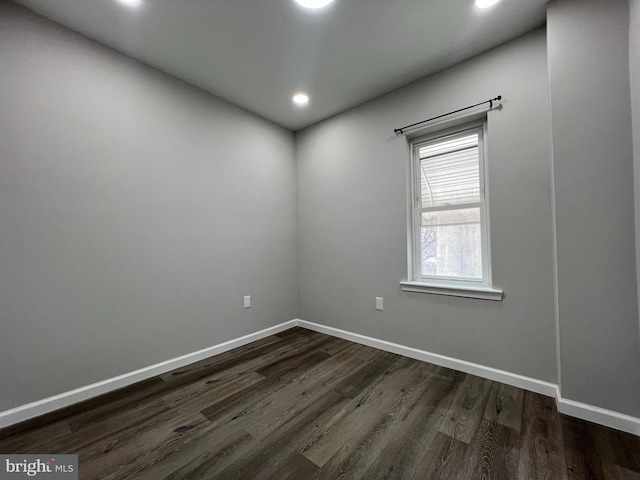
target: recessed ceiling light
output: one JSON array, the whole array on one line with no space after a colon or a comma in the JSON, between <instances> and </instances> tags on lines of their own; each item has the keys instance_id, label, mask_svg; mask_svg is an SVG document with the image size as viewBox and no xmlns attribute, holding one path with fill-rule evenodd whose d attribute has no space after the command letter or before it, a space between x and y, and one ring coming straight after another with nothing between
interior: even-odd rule
<instances>
[{"instance_id":1,"label":"recessed ceiling light","mask_svg":"<svg viewBox=\"0 0 640 480\"><path fill-rule=\"evenodd\" d=\"M306 8L313 9L317 9L322 8L328 5L334 1L335 0L295 0L298 4Z\"/></svg>"},{"instance_id":2,"label":"recessed ceiling light","mask_svg":"<svg viewBox=\"0 0 640 480\"><path fill-rule=\"evenodd\" d=\"M309 100L309 96L303 93L296 93L292 98L293 102L298 105L301 106L308 104Z\"/></svg>"},{"instance_id":3,"label":"recessed ceiling light","mask_svg":"<svg viewBox=\"0 0 640 480\"><path fill-rule=\"evenodd\" d=\"M142 5L142 0L118 0L118 2L129 7L138 7Z\"/></svg>"},{"instance_id":4,"label":"recessed ceiling light","mask_svg":"<svg viewBox=\"0 0 640 480\"><path fill-rule=\"evenodd\" d=\"M496 4L500 0L475 0L475 6L482 9L490 7Z\"/></svg>"}]
</instances>

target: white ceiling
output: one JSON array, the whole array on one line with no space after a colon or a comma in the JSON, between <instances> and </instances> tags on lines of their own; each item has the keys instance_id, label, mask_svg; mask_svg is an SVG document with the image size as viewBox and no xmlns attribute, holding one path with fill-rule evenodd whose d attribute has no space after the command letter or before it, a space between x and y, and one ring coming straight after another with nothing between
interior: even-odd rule
<instances>
[{"instance_id":1,"label":"white ceiling","mask_svg":"<svg viewBox=\"0 0 640 480\"><path fill-rule=\"evenodd\" d=\"M478 54L543 24L546 16L545 0L506 0L487 10L476 9L472 0L338 0L328 8L320 10L303 9L292 0L144 0L141 8L126 7L114 0L16 0L21 4L51 19L128 55L160 69L292 130L297 130L424 76ZM304 109L293 105L290 97L299 90L308 92L312 100Z\"/></svg>"}]
</instances>

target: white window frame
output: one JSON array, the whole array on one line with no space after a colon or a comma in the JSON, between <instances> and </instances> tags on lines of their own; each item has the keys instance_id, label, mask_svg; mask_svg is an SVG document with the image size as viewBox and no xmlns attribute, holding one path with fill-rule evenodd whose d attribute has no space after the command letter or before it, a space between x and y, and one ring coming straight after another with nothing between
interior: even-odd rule
<instances>
[{"instance_id":1,"label":"white window frame","mask_svg":"<svg viewBox=\"0 0 640 480\"><path fill-rule=\"evenodd\" d=\"M409 191L408 208L408 280L400 282L403 291L429 293L502 301L503 291L492 288L488 182L486 154L487 123L485 119L479 120L448 128L410 139ZM482 279L421 275L421 214L430 211L447 211L479 207L480 213L482 269ZM457 205L423 208L421 198L420 149L424 146L471 133L478 132L480 201Z\"/></svg>"}]
</instances>

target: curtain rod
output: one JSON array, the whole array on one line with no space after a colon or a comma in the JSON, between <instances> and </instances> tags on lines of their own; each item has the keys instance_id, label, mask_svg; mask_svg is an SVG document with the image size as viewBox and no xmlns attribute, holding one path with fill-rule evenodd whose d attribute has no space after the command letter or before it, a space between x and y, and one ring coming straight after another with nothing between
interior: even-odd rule
<instances>
[{"instance_id":1,"label":"curtain rod","mask_svg":"<svg viewBox=\"0 0 640 480\"><path fill-rule=\"evenodd\" d=\"M503 96L499 95L492 99L482 102L450 112L440 115L409 125L399 128L393 130L396 135L402 135L406 129L429 122L433 120L437 119L460 112L488 103L490 104L490 108L493 108L493 101L500 101Z\"/></svg>"}]
</instances>

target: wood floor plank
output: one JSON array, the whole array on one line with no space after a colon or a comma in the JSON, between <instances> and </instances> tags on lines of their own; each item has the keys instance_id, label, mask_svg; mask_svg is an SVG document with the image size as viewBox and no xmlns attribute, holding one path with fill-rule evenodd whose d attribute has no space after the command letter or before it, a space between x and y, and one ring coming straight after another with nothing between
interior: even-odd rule
<instances>
[{"instance_id":1,"label":"wood floor plank","mask_svg":"<svg viewBox=\"0 0 640 480\"><path fill-rule=\"evenodd\" d=\"M266 353L273 353L287 343L280 338L275 336L270 336L248 344L190 364L163 374L158 377L165 381L172 381L178 379L183 376L222 365L237 361L246 362ZM217 373L214 370L213 374Z\"/></svg>"},{"instance_id":2,"label":"wood floor plank","mask_svg":"<svg viewBox=\"0 0 640 480\"><path fill-rule=\"evenodd\" d=\"M380 422L385 421L389 418L385 413L375 409L371 404L364 406L358 406L356 400L353 400L348 408L350 411L337 423L319 439L313 445L303 447L301 453L308 459L318 466L323 467L325 463L341 449L346 449L350 451L354 446L352 442L360 440Z\"/></svg>"},{"instance_id":3,"label":"wood floor plank","mask_svg":"<svg viewBox=\"0 0 640 480\"><path fill-rule=\"evenodd\" d=\"M333 345L332 339L328 339L319 335L309 336L300 339L294 338L280 339L276 342L254 347L244 346L241 353L237 353L233 350L222 355L227 354L223 360L215 357L164 374L160 377L166 382L180 385L224 372L234 374L244 371L249 371L257 369L264 365L290 355L293 351L310 349L319 344L325 344Z\"/></svg>"},{"instance_id":4,"label":"wood floor plank","mask_svg":"<svg viewBox=\"0 0 640 480\"><path fill-rule=\"evenodd\" d=\"M382 366L387 364L391 361L393 362L399 360L401 356L390 352L378 350L371 358L367 360L370 363L377 366Z\"/></svg>"},{"instance_id":5,"label":"wood floor plank","mask_svg":"<svg viewBox=\"0 0 640 480\"><path fill-rule=\"evenodd\" d=\"M123 465L129 465L137 459L143 457L151 461L156 458L163 458L167 451L173 449L173 445L180 442L184 436L194 435L198 431L207 425L207 421L202 415L196 414L183 415L170 413L172 414L161 415L145 424L141 424L136 428L126 430L115 436L106 438L75 451L82 459L79 469L82 473L82 479L103 479Z\"/></svg>"},{"instance_id":6,"label":"wood floor plank","mask_svg":"<svg viewBox=\"0 0 640 480\"><path fill-rule=\"evenodd\" d=\"M385 357L385 361L378 364L377 375L373 376L364 384L360 385L360 393L348 404L337 422L323 432L322 436L315 438L310 442L302 447L301 453L315 464L321 466L334 455L337 450L342 446L341 439L346 439L355 432L362 436L366 429L386 415L382 408L384 406L382 395L388 392L385 382L403 370L410 360L394 357ZM337 392L345 390L345 386L343 382L336 387ZM352 432L345 437L346 431Z\"/></svg>"},{"instance_id":7,"label":"wood floor plank","mask_svg":"<svg viewBox=\"0 0 640 480\"><path fill-rule=\"evenodd\" d=\"M295 379L299 379L310 370L318 367L317 358L312 356L303 361L293 358L288 359L287 369L275 375L270 375L263 380L240 391L236 395L222 399L212 403L200 412L211 421L222 423L237 416L246 416L252 413L259 405L263 398L274 394L288 385ZM324 352L315 352L318 356L327 354ZM325 360L329 361L330 357Z\"/></svg>"},{"instance_id":8,"label":"wood floor plank","mask_svg":"<svg viewBox=\"0 0 640 480\"><path fill-rule=\"evenodd\" d=\"M265 478L276 475L280 472L286 471L288 463L292 457L298 458L299 453L298 444L300 440L295 437L304 436L317 424L319 418L327 412L335 408L335 405L340 404L344 397L332 391L328 391L305 409L301 411L297 417L287 424L282 425L267 438L260 443L260 448L251 455L238 460L220 472L216 473L216 478Z\"/></svg>"},{"instance_id":9,"label":"wood floor plank","mask_svg":"<svg viewBox=\"0 0 640 480\"><path fill-rule=\"evenodd\" d=\"M319 470L318 467L303 456L297 453L295 453L285 461L286 468L279 468L269 476L264 478L267 480L305 480L313 478ZM328 477L322 477L326 479Z\"/></svg>"},{"instance_id":10,"label":"wood floor plank","mask_svg":"<svg viewBox=\"0 0 640 480\"><path fill-rule=\"evenodd\" d=\"M5 454L14 454L25 453L28 451L41 448L49 442L56 442L72 433L67 420L58 420L42 427L29 430L15 436L10 436L0 440L0 453Z\"/></svg>"},{"instance_id":11,"label":"wood floor plank","mask_svg":"<svg viewBox=\"0 0 640 480\"><path fill-rule=\"evenodd\" d=\"M121 478L142 478L157 479L172 475L177 471L185 473L193 471L219 471L243 455L249 455L260 444L242 429L242 422L229 422L221 427L209 422L194 429L189 429L179 436L153 450L153 458L146 455L139 456L120 463L105 480L113 480ZM200 462L206 465L199 467Z\"/></svg>"},{"instance_id":12,"label":"wood floor plank","mask_svg":"<svg viewBox=\"0 0 640 480\"><path fill-rule=\"evenodd\" d=\"M350 406L351 411L344 416L337 424L312 446L303 448L302 454L317 465L321 467L341 448L345 447L344 439L362 438L378 424L384 420L397 402L398 393L403 389L409 388L416 376L416 367L411 359L401 358L385 370L383 374L357 397L353 401Z\"/></svg>"},{"instance_id":13,"label":"wood floor plank","mask_svg":"<svg viewBox=\"0 0 640 480\"><path fill-rule=\"evenodd\" d=\"M400 420L405 420L421 398L423 394L430 384L430 379L443 367L440 367L413 360L411 367L412 371L405 386L399 388L389 387L389 394L392 399L389 403L389 407L386 413L392 418Z\"/></svg>"},{"instance_id":14,"label":"wood floor plank","mask_svg":"<svg viewBox=\"0 0 640 480\"><path fill-rule=\"evenodd\" d=\"M464 479L464 472L467 460L466 456L468 445L461 441L453 437L443 433L437 432L421 460L416 467L417 475L411 478L414 480L431 479L435 480Z\"/></svg>"},{"instance_id":15,"label":"wood floor plank","mask_svg":"<svg viewBox=\"0 0 640 480\"><path fill-rule=\"evenodd\" d=\"M603 454L603 458L606 463L618 465L623 468L633 472L640 473L640 437L626 433L616 431L610 428L599 425L589 422L585 422L594 434L596 441L596 446Z\"/></svg>"},{"instance_id":16,"label":"wood floor plank","mask_svg":"<svg viewBox=\"0 0 640 480\"><path fill-rule=\"evenodd\" d=\"M554 399L531 392L526 392L524 397L523 420L518 470L518 478L545 479L567 479L567 474L565 449L562 440L562 429L559 415L556 408Z\"/></svg>"},{"instance_id":17,"label":"wood floor plank","mask_svg":"<svg viewBox=\"0 0 640 480\"><path fill-rule=\"evenodd\" d=\"M584 421L559 415L554 400L537 394L301 328L294 328L168 373L0 431L0 453L78 453L82 479L180 480L190 478L290 480L379 479L581 479L640 480L640 438Z\"/></svg>"},{"instance_id":18,"label":"wood floor plank","mask_svg":"<svg viewBox=\"0 0 640 480\"><path fill-rule=\"evenodd\" d=\"M562 416L561 421L568 479L570 480L587 479L606 479L606 474L602 460L599 453L596 449L595 439L593 436L588 424L586 422L574 421L571 417Z\"/></svg>"},{"instance_id":19,"label":"wood floor plank","mask_svg":"<svg viewBox=\"0 0 640 480\"><path fill-rule=\"evenodd\" d=\"M515 430L493 421L489 421L485 419L481 424L477 434L469 445L466 458L466 469L460 477L471 480L481 480L489 478L499 480L509 480L517 478L519 449L519 434Z\"/></svg>"},{"instance_id":20,"label":"wood floor plank","mask_svg":"<svg viewBox=\"0 0 640 480\"><path fill-rule=\"evenodd\" d=\"M151 480L162 478L166 480L182 480L190 478L225 478L218 473L239 458L251 447L257 448L259 444L251 435L242 430L238 430L230 436L217 443L212 443L211 447L207 449L202 453L164 477L155 476L155 472L150 472L144 473L144 478Z\"/></svg>"},{"instance_id":21,"label":"wood floor plank","mask_svg":"<svg viewBox=\"0 0 640 480\"><path fill-rule=\"evenodd\" d=\"M432 381L441 381L448 382L461 385L463 384L468 375L466 373L443 367L441 367L435 370L432 376Z\"/></svg>"},{"instance_id":22,"label":"wood floor plank","mask_svg":"<svg viewBox=\"0 0 640 480\"><path fill-rule=\"evenodd\" d=\"M562 415L561 419L568 475L569 479L587 478L592 479L614 479L621 476L629 476L627 472L640 474L640 438L635 436L615 431L609 428Z\"/></svg>"},{"instance_id":23,"label":"wood floor plank","mask_svg":"<svg viewBox=\"0 0 640 480\"><path fill-rule=\"evenodd\" d=\"M440 429L441 433L448 435L467 444L471 442L482 420L491 388L492 382L486 379L472 375L468 375L465 379L451 408L448 416L443 423Z\"/></svg>"},{"instance_id":24,"label":"wood floor plank","mask_svg":"<svg viewBox=\"0 0 640 480\"><path fill-rule=\"evenodd\" d=\"M640 473L638 472L632 471L619 466L615 466L615 470L617 475L617 479L612 480L640 480Z\"/></svg>"},{"instance_id":25,"label":"wood floor plank","mask_svg":"<svg viewBox=\"0 0 640 480\"><path fill-rule=\"evenodd\" d=\"M337 451L322 468L322 474L318 473L314 478L422 478L422 472L412 468L423 458L425 452L433 440L455 395L457 385L446 382L425 383L423 379L431 377L438 367L415 361L410 367L417 367L406 386L398 390L396 399L400 400L390 409L379 409L387 413L360 438L351 434L350 440ZM419 393L419 398L412 398L415 393Z\"/></svg>"},{"instance_id":26,"label":"wood floor plank","mask_svg":"<svg viewBox=\"0 0 640 480\"><path fill-rule=\"evenodd\" d=\"M501 383L494 383L492 387L488 402L483 416L487 420L496 422L502 425L513 429L520 433L521 427L524 398L524 391L519 388Z\"/></svg>"},{"instance_id":27,"label":"wood floor plank","mask_svg":"<svg viewBox=\"0 0 640 480\"><path fill-rule=\"evenodd\" d=\"M154 377L113 391L50 413L0 430L0 439L26 434L31 431L39 429L45 424L49 425L60 420L65 420L73 432L76 428L76 423L82 423L86 418L89 423L95 418L102 415L107 416L130 404L149 398L165 387L164 382L158 377Z\"/></svg>"},{"instance_id":28,"label":"wood floor plank","mask_svg":"<svg viewBox=\"0 0 640 480\"><path fill-rule=\"evenodd\" d=\"M302 327L296 326L275 334L273 335L279 338L302 337L317 333Z\"/></svg>"},{"instance_id":29,"label":"wood floor plank","mask_svg":"<svg viewBox=\"0 0 640 480\"><path fill-rule=\"evenodd\" d=\"M167 415L170 410L161 399L152 399L143 403L131 408L124 409L110 416L98 416L100 420L93 423L85 424L83 429L75 431L61 438L52 439L45 443L26 449L25 453L33 454L44 452L64 454L70 454L78 452L84 448L95 444L104 439L115 436L123 435L125 431L145 430L148 421L152 421L160 415Z\"/></svg>"},{"instance_id":30,"label":"wood floor plank","mask_svg":"<svg viewBox=\"0 0 640 480\"><path fill-rule=\"evenodd\" d=\"M372 361L377 355L382 352L378 349L364 345L359 345L359 347L355 354L359 359L372 363ZM391 361L394 358L390 355Z\"/></svg>"},{"instance_id":31,"label":"wood floor plank","mask_svg":"<svg viewBox=\"0 0 640 480\"><path fill-rule=\"evenodd\" d=\"M362 478L389 479L398 479L421 478L421 472L417 469L425 454L435 437L451 405L459 385L451 382L437 381L430 383L415 407L403 422L403 428L395 433L389 440L385 447Z\"/></svg>"},{"instance_id":32,"label":"wood floor plank","mask_svg":"<svg viewBox=\"0 0 640 480\"><path fill-rule=\"evenodd\" d=\"M302 366L310 368L317 365L330 358L329 354L323 351L318 351L314 348L303 352L297 352L293 354L277 360L268 364L261 365L255 372L265 377L279 377L291 371L293 364L298 368Z\"/></svg>"},{"instance_id":33,"label":"wood floor plank","mask_svg":"<svg viewBox=\"0 0 640 480\"><path fill-rule=\"evenodd\" d=\"M312 478L314 480L329 478L364 478L366 472L383 450L389 438L402 427L402 422L394 419L385 414L374 415L375 421L369 423L367 427L363 428L360 435L352 434L347 442L342 445Z\"/></svg>"},{"instance_id":34,"label":"wood floor plank","mask_svg":"<svg viewBox=\"0 0 640 480\"><path fill-rule=\"evenodd\" d=\"M353 404L353 399L343 396L336 392L332 391L325 396L327 398L333 398L333 403L326 406L326 408L317 415L314 422L310 423L307 429L293 432L291 425L286 424L279 427L272 435L279 435L283 432L288 432L290 441L294 448L300 453L313 446L321 439L345 416L350 412Z\"/></svg>"},{"instance_id":35,"label":"wood floor plank","mask_svg":"<svg viewBox=\"0 0 640 480\"><path fill-rule=\"evenodd\" d=\"M353 349L357 348L357 345L350 341L338 338L333 338L330 344L321 348L320 351L324 352L330 355L334 355L342 352L347 349Z\"/></svg>"},{"instance_id":36,"label":"wood floor plank","mask_svg":"<svg viewBox=\"0 0 640 480\"><path fill-rule=\"evenodd\" d=\"M337 354L317 367L312 368L284 388L272 395L264 397L258 405L259 409L253 412L251 423L245 428L256 438L261 440L269 435L281 425L297 415L317 398L321 397L329 391L346 374L361 365L362 361L350 355ZM327 368L328 364L332 368Z\"/></svg>"},{"instance_id":37,"label":"wood floor plank","mask_svg":"<svg viewBox=\"0 0 640 480\"><path fill-rule=\"evenodd\" d=\"M415 372L415 365L411 359L405 357L396 356L386 358L384 362L377 363L377 366L387 366L380 370L380 374L367 384L355 398L357 401L357 407L361 407L370 403L375 403L380 409L389 408L393 402L398 391L395 389L405 387L410 381Z\"/></svg>"},{"instance_id":38,"label":"wood floor plank","mask_svg":"<svg viewBox=\"0 0 640 480\"><path fill-rule=\"evenodd\" d=\"M389 359L388 363L378 366L370 363L366 363L338 383L334 389L337 392L347 397L354 398L360 394L364 389L368 388L371 384L382 376L390 364L393 363L394 359Z\"/></svg>"},{"instance_id":39,"label":"wood floor plank","mask_svg":"<svg viewBox=\"0 0 640 480\"><path fill-rule=\"evenodd\" d=\"M262 381L266 377L254 372L245 373L237 376L220 380L217 378L206 377L183 388L172 392L162 397L167 406L171 408L179 406L183 408L188 408L195 412L198 412L215 402L223 400L244 390Z\"/></svg>"}]
</instances>

